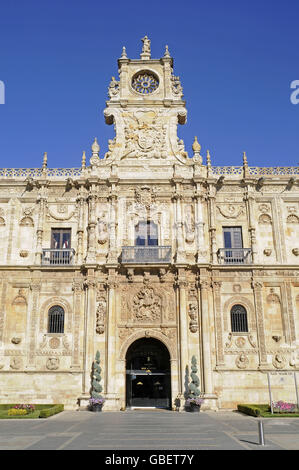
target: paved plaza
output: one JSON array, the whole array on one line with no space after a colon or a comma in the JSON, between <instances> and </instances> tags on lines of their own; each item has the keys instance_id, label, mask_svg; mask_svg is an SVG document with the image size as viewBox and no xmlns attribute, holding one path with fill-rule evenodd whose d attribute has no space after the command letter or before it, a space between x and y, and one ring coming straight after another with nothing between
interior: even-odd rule
<instances>
[{"instance_id":1,"label":"paved plaza","mask_svg":"<svg viewBox=\"0 0 299 470\"><path fill-rule=\"evenodd\" d=\"M299 450L299 418L272 418L263 420L264 426L265 446L259 446L258 419L230 411L216 412L209 411L197 413L180 413L163 410L134 410L136 411L94 413L85 411L66 411L47 419L27 420L0 420L0 450L106 450L108 456L116 451L135 450L157 451L196 450ZM136 451L131 454L136 456Z\"/></svg>"}]
</instances>

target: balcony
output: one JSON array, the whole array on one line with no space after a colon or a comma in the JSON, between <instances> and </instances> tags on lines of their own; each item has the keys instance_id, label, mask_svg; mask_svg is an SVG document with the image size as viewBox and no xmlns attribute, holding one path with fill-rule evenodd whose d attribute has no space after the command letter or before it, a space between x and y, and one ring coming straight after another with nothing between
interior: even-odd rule
<instances>
[{"instance_id":1,"label":"balcony","mask_svg":"<svg viewBox=\"0 0 299 470\"><path fill-rule=\"evenodd\" d=\"M249 248L222 248L217 251L219 265L220 264L223 265L237 265L252 264L252 250Z\"/></svg>"},{"instance_id":2,"label":"balcony","mask_svg":"<svg viewBox=\"0 0 299 470\"><path fill-rule=\"evenodd\" d=\"M74 257L75 251L72 249L43 249L42 252L42 265L52 265L50 266L57 265L72 265L74 262Z\"/></svg>"},{"instance_id":3,"label":"balcony","mask_svg":"<svg viewBox=\"0 0 299 470\"><path fill-rule=\"evenodd\" d=\"M171 262L171 246L132 246L130 247L122 247L122 258L121 256L122 263L133 264L167 264Z\"/></svg>"}]
</instances>

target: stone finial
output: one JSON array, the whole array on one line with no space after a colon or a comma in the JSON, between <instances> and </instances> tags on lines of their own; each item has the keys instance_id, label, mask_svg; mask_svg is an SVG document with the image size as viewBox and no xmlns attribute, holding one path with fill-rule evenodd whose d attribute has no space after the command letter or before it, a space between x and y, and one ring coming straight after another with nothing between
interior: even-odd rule
<instances>
[{"instance_id":1,"label":"stone finial","mask_svg":"<svg viewBox=\"0 0 299 470\"><path fill-rule=\"evenodd\" d=\"M195 135L194 140L192 147L194 153L196 152L200 152L201 148L201 146L198 141L197 136L196 137Z\"/></svg>"},{"instance_id":2,"label":"stone finial","mask_svg":"<svg viewBox=\"0 0 299 470\"><path fill-rule=\"evenodd\" d=\"M143 43L142 51L141 56L140 54L141 59L146 60L151 58L151 42L147 36L143 36L145 37L141 39Z\"/></svg>"},{"instance_id":3,"label":"stone finial","mask_svg":"<svg viewBox=\"0 0 299 470\"><path fill-rule=\"evenodd\" d=\"M84 150L82 156L82 161L81 165L82 169L85 169L86 167L86 154Z\"/></svg>"},{"instance_id":4,"label":"stone finial","mask_svg":"<svg viewBox=\"0 0 299 470\"><path fill-rule=\"evenodd\" d=\"M92 155L90 159L90 162L92 166L96 165L100 162L99 155L100 147L97 141L97 138L95 138L91 148L92 150Z\"/></svg>"},{"instance_id":5,"label":"stone finial","mask_svg":"<svg viewBox=\"0 0 299 470\"><path fill-rule=\"evenodd\" d=\"M199 143L197 139L197 135L196 137L195 135L193 145L192 144L193 153L193 157L194 161L200 164L202 164L202 158L200 154L201 149L201 145Z\"/></svg>"},{"instance_id":6,"label":"stone finial","mask_svg":"<svg viewBox=\"0 0 299 470\"><path fill-rule=\"evenodd\" d=\"M210 166L211 166L211 159L210 152L211 151L207 150L207 158L206 156L207 160L207 165Z\"/></svg>"},{"instance_id":7,"label":"stone finial","mask_svg":"<svg viewBox=\"0 0 299 470\"><path fill-rule=\"evenodd\" d=\"M94 141L91 148L92 148L92 156L99 156L100 147L97 141L97 138L95 137Z\"/></svg>"},{"instance_id":8,"label":"stone finial","mask_svg":"<svg viewBox=\"0 0 299 470\"><path fill-rule=\"evenodd\" d=\"M124 46L123 45L121 57L122 59L127 58L126 47Z\"/></svg>"},{"instance_id":9,"label":"stone finial","mask_svg":"<svg viewBox=\"0 0 299 470\"><path fill-rule=\"evenodd\" d=\"M243 163L244 167L246 165L248 165L247 156L246 157L246 153L244 150L243 155Z\"/></svg>"},{"instance_id":10,"label":"stone finial","mask_svg":"<svg viewBox=\"0 0 299 470\"><path fill-rule=\"evenodd\" d=\"M165 48L164 58L171 58L168 47L168 45L166 45Z\"/></svg>"},{"instance_id":11,"label":"stone finial","mask_svg":"<svg viewBox=\"0 0 299 470\"><path fill-rule=\"evenodd\" d=\"M47 152L44 152L43 161L43 163L42 168L45 169L47 168Z\"/></svg>"}]
</instances>

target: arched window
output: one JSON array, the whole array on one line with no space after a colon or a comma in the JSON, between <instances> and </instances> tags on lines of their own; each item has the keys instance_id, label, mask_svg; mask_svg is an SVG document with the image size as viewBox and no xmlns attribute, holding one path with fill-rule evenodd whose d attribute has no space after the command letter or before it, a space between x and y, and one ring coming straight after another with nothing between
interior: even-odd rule
<instances>
[{"instance_id":1,"label":"arched window","mask_svg":"<svg viewBox=\"0 0 299 470\"><path fill-rule=\"evenodd\" d=\"M247 312L245 308L241 305L234 305L231 310L231 331L234 332L248 332L248 327Z\"/></svg>"},{"instance_id":2,"label":"arched window","mask_svg":"<svg viewBox=\"0 0 299 470\"><path fill-rule=\"evenodd\" d=\"M64 310L61 306L57 305L50 307L48 314L48 333L64 333Z\"/></svg>"}]
</instances>

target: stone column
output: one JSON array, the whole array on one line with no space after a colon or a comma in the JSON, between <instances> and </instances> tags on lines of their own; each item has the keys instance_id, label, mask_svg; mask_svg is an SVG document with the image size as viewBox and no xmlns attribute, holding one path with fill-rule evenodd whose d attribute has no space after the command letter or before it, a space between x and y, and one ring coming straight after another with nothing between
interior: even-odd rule
<instances>
[{"instance_id":1,"label":"stone column","mask_svg":"<svg viewBox=\"0 0 299 470\"><path fill-rule=\"evenodd\" d=\"M211 355L210 322L209 318L210 314L209 303L209 297L211 288L210 284L208 280L200 280L201 315L201 338L203 365L203 371L204 391L207 395L213 393L212 370Z\"/></svg>"}]
</instances>

